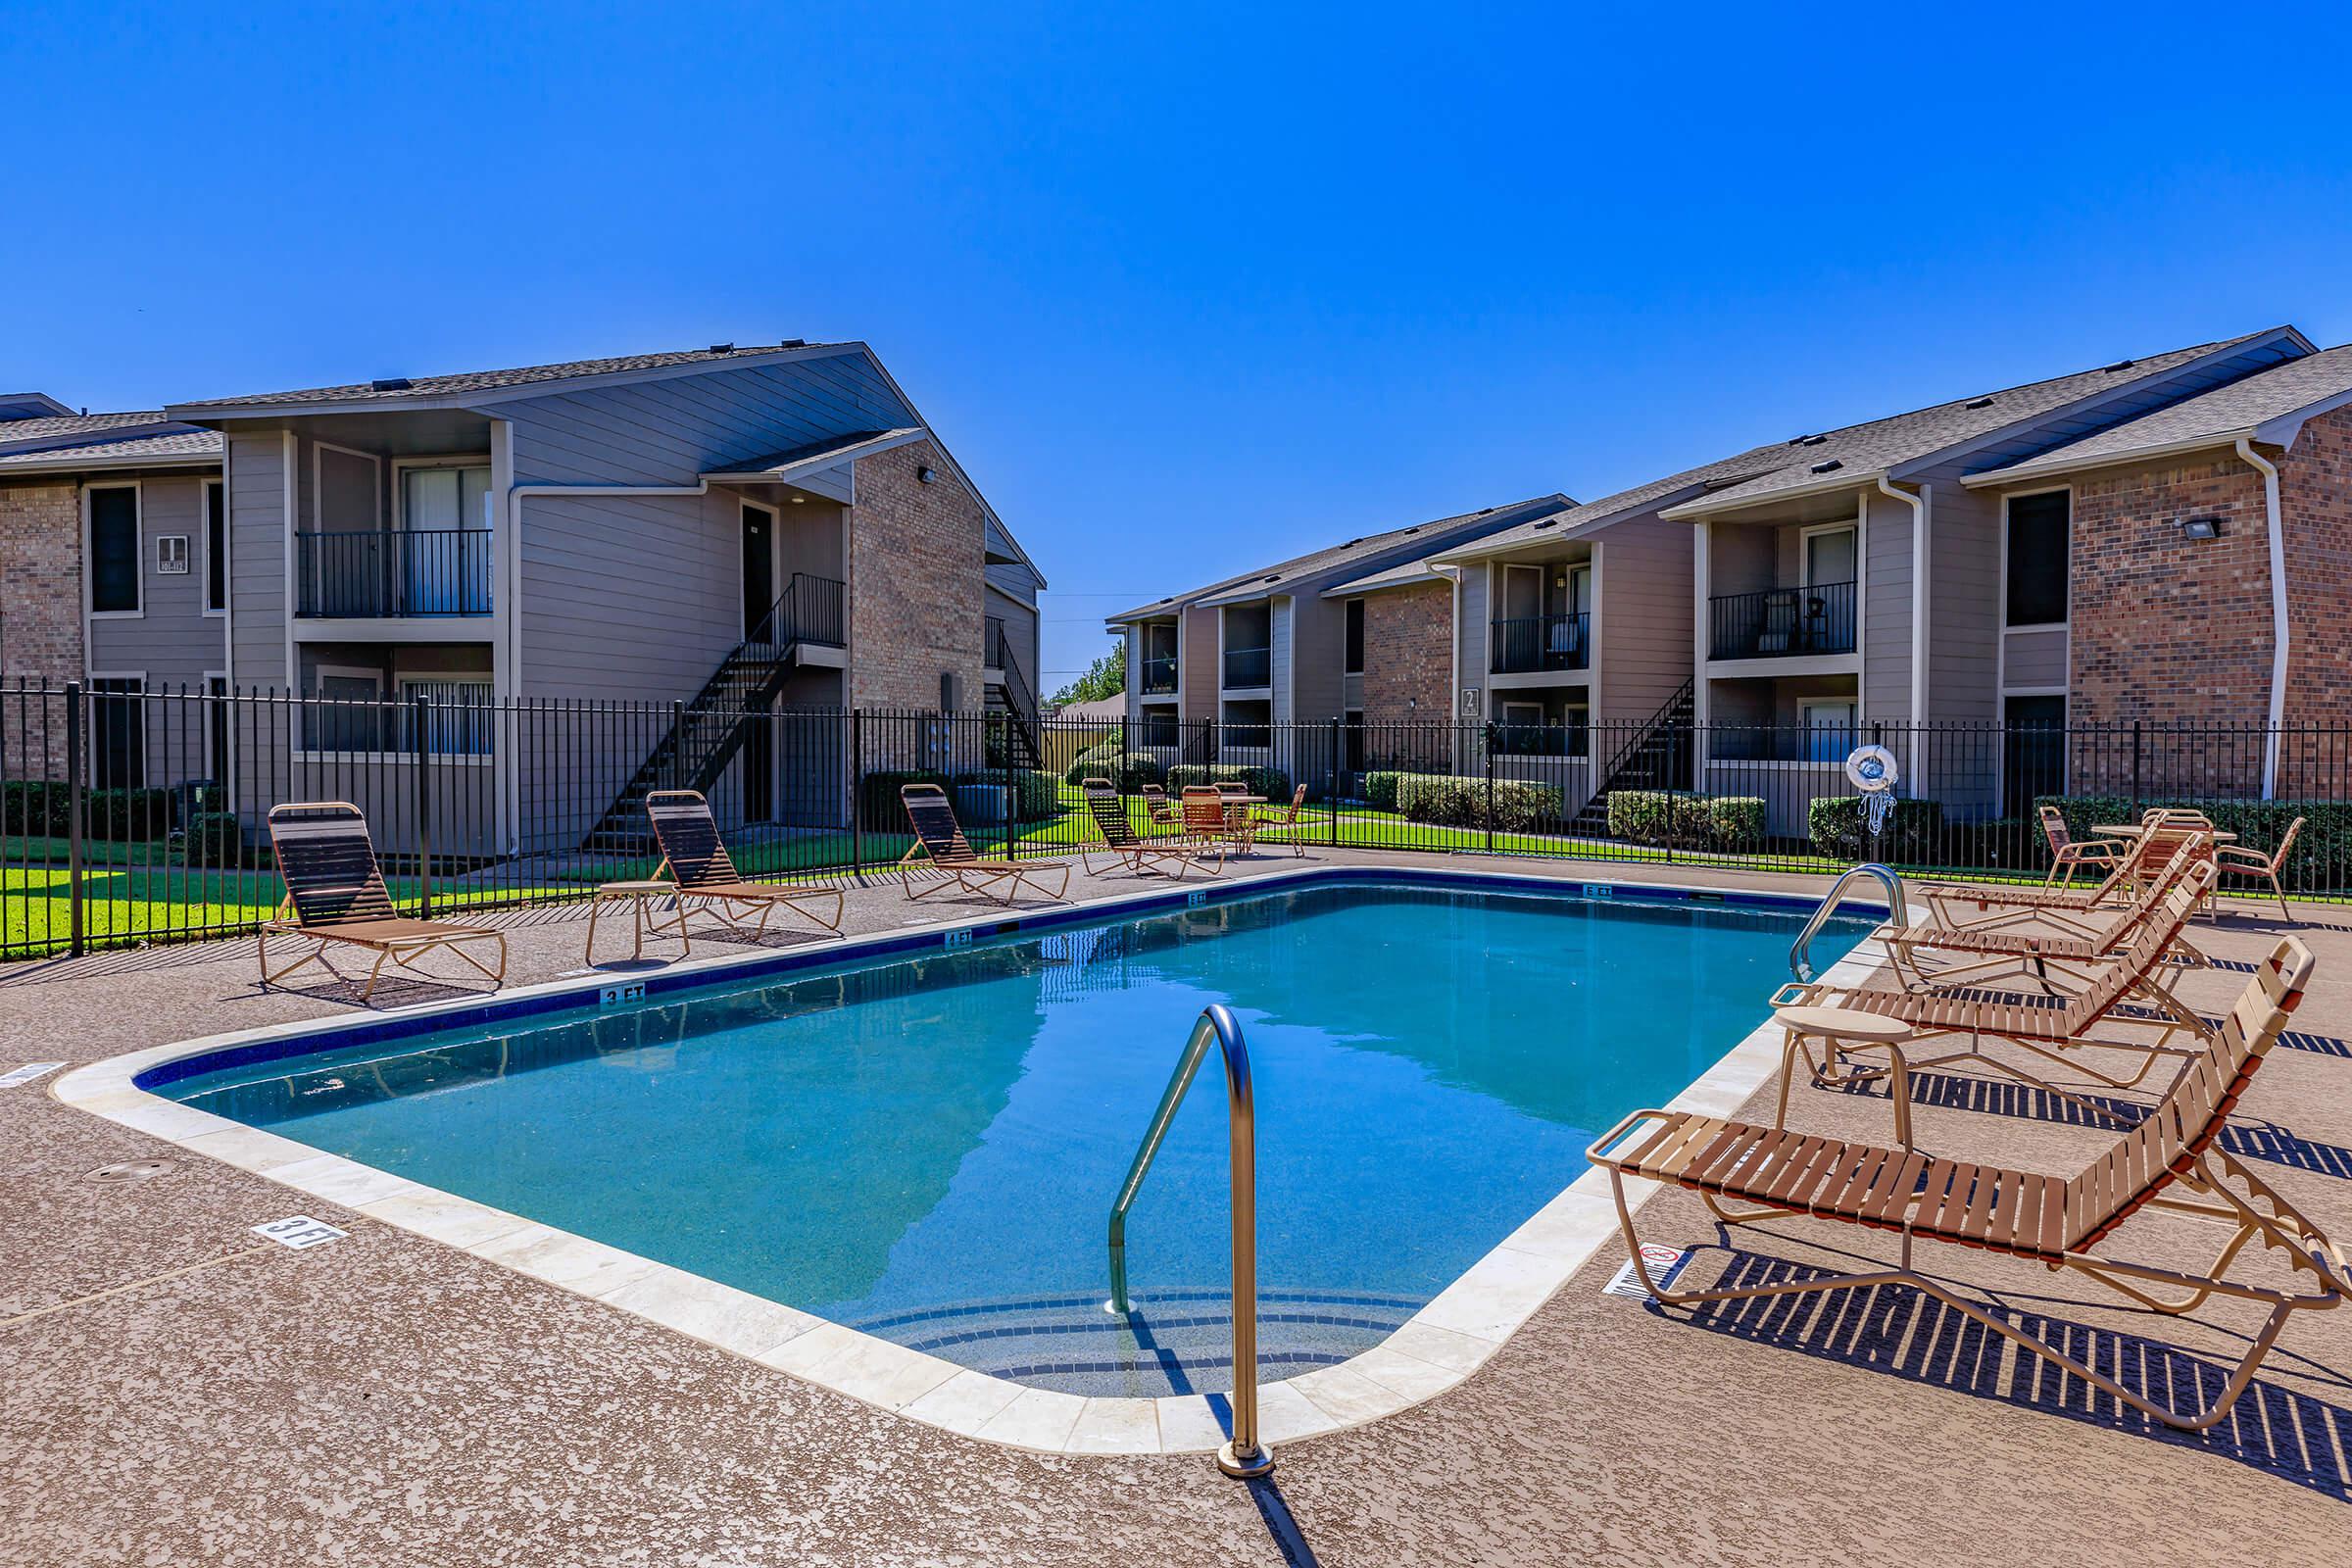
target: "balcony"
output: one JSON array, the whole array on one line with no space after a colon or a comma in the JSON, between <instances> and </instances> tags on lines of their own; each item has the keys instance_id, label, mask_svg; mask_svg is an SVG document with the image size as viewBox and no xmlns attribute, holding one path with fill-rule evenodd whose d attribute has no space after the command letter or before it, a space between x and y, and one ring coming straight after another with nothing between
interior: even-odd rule
<instances>
[{"instance_id":1,"label":"balcony","mask_svg":"<svg viewBox=\"0 0 2352 1568\"><path fill-rule=\"evenodd\" d=\"M1856 583L1849 581L1712 597L1709 602L1710 658L1716 660L1748 660L1853 653L1856 648Z\"/></svg>"},{"instance_id":2,"label":"balcony","mask_svg":"<svg viewBox=\"0 0 2352 1568\"><path fill-rule=\"evenodd\" d=\"M1174 695L1177 690L1177 660L1173 657L1144 659L1140 665L1141 693L1146 696Z\"/></svg>"},{"instance_id":3,"label":"balcony","mask_svg":"<svg viewBox=\"0 0 2352 1568\"><path fill-rule=\"evenodd\" d=\"M488 615L491 612L492 533L478 529L378 530L296 533L296 616L323 618L392 618Z\"/></svg>"},{"instance_id":4,"label":"balcony","mask_svg":"<svg viewBox=\"0 0 2352 1568\"><path fill-rule=\"evenodd\" d=\"M1227 648L1223 655L1223 686L1228 689L1265 688L1270 686L1270 647Z\"/></svg>"},{"instance_id":5,"label":"balcony","mask_svg":"<svg viewBox=\"0 0 2352 1568\"><path fill-rule=\"evenodd\" d=\"M1588 668L1590 663L1589 612L1500 619L1492 623L1492 668L1494 673L1518 673Z\"/></svg>"}]
</instances>

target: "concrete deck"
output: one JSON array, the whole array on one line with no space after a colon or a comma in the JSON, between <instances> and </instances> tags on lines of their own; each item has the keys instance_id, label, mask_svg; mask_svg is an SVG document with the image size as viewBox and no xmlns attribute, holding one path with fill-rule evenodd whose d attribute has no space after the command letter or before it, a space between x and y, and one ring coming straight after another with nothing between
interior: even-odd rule
<instances>
[{"instance_id":1,"label":"concrete deck","mask_svg":"<svg viewBox=\"0 0 2352 1568\"><path fill-rule=\"evenodd\" d=\"M1199 1456L1047 1456L952 1436L60 1103L46 1091L55 1078L0 1091L0 1562L33 1564L1298 1563L1813 1562L1868 1557L1981 1563L2332 1560L2352 1516L2352 1313L2302 1314L2230 1421L2194 1439L2114 1415L1909 1291L1674 1313L1597 1293L1623 1256L1612 1243L1463 1384L1396 1416L1282 1445L1272 1483L1227 1482ZM0 1072L34 1059L78 1063L221 1030L347 1013L352 987L261 994L244 942L116 954L0 968ZM2352 1236L2352 926L2343 909L2300 908L2321 970L2287 1046L2273 1053L2236 1118L2229 1146L2334 1233ZM2249 1316L2226 1306L2180 1321L2115 1310L2085 1283L1950 1248L1920 1260L1977 1298L2053 1324L2131 1383L2180 1376L2184 1356L2233 1355ZM2068 1172L2104 1139L1995 1080L1922 1081L1917 1141L1936 1151ZM1688 1194L1665 1192L1641 1212L1645 1238L1703 1250L1687 1277L1891 1255L1889 1239L1791 1221L1723 1233ZM566 908L513 916L515 981L579 968L583 914ZM1790 1119L1804 1129L1886 1141L1885 1097L1799 1089ZM1811 890L1816 879L1505 860L1514 872ZM2253 961L2276 937L2277 919L2236 904L2199 942L2230 966ZM349 1239L307 1252L255 1244L249 1226L302 1210L348 1228ZM2155 1261L2212 1247L2200 1221L2160 1217L2126 1228ZM852 930L896 930L913 915L893 886L852 895ZM2216 1011L2245 983L2239 967L2190 974L2183 995ZM160 1156L172 1168L148 1180L92 1181L99 1167ZM1074 897L1133 893L1134 879L1073 877ZM448 993L387 980L376 1000L393 1006ZM1400 867L1414 856L1321 856ZM1769 1083L1748 1111L1771 1115Z\"/></svg>"}]
</instances>

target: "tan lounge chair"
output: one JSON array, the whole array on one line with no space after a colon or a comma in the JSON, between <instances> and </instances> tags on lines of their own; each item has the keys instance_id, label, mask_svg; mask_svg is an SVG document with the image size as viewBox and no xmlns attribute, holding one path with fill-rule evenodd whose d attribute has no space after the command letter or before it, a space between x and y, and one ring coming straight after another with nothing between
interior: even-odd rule
<instances>
[{"instance_id":1,"label":"tan lounge chair","mask_svg":"<svg viewBox=\"0 0 2352 1568\"><path fill-rule=\"evenodd\" d=\"M2099 838L2078 841L2073 839L2061 811L2056 806L2044 805L2037 809L2040 823L2053 859L2045 879L2045 886L2056 885L2072 888L2077 872L2089 868L2098 870L2103 878L2115 870L2120 859L2130 854L2132 846L2117 839Z\"/></svg>"},{"instance_id":2,"label":"tan lounge chair","mask_svg":"<svg viewBox=\"0 0 2352 1568\"><path fill-rule=\"evenodd\" d=\"M2163 898L2195 863L2196 845L2183 842L2160 875L2145 883L2134 897L2082 937L1981 925L1946 928L1932 923L1908 926L1885 923L1872 934L1887 948L1890 965L1911 989L1945 987L2010 971L2028 973L2051 990L2051 968L2081 983L2089 983L2082 968L2127 951ZM1940 963L1932 971L1920 962L1920 953L1962 956L1958 963ZM2204 956L2182 938L2175 943L2175 956L2201 962Z\"/></svg>"},{"instance_id":3,"label":"tan lounge chair","mask_svg":"<svg viewBox=\"0 0 2352 1568\"><path fill-rule=\"evenodd\" d=\"M2091 888L2025 888L1984 884L1924 884L1917 890L1926 898L1934 922L1945 928L2000 926L2021 923L2044 923L2076 936L2093 935L2100 912L2131 905L2141 884L2161 873L2183 844L2198 845L2201 858L2211 859L2211 831L2184 825L2156 824L2143 831L2132 854L2119 860L2104 881Z\"/></svg>"},{"instance_id":4,"label":"tan lounge chair","mask_svg":"<svg viewBox=\"0 0 2352 1568\"><path fill-rule=\"evenodd\" d=\"M260 927L258 953L264 989L313 962L336 974L324 956L332 945L350 946L376 954L359 1000L368 1001L386 960L416 970L415 957L443 947L497 985L502 983L508 956L504 933L491 928L402 916L396 911L384 882L364 812L346 802L285 803L270 808L267 822L286 896L274 916ZM314 951L271 973L266 950L272 934L316 941ZM484 964L460 945L478 941L494 943L499 951L496 969Z\"/></svg>"},{"instance_id":5,"label":"tan lounge chair","mask_svg":"<svg viewBox=\"0 0 2352 1568\"><path fill-rule=\"evenodd\" d=\"M1069 866L1062 861L1019 862L1009 859L981 858L972 850L945 791L937 784L919 783L901 786L902 801L917 841L899 861L903 890L909 900L920 900L949 886L994 899L1008 906L1024 887L1043 898L1065 899ZM927 867L938 880L918 893L914 878ZM1059 881L1050 892L1042 879L1057 872Z\"/></svg>"},{"instance_id":6,"label":"tan lounge chair","mask_svg":"<svg viewBox=\"0 0 2352 1568\"><path fill-rule=\"evenodd\" d=\"M1609 1172L1623 1238L1640 1278L1655 1300L1671 1305L1898 1284L1916 1289L2158 1421L2192 1432L2215 1425L2240 1397L2293 1311L2333 1307L2342 1299L2343 1256L2314 1225L2216 1142L2226 1119L2300 1000L2314 964L2309 952L2292 939L2282 942L2249 984L2213 1042L2189 1059L2154 1110L2071 1180L1814 1136L1686 1112L1637 1110L1592 1145L1588 1157ZM2157 1403L1996 1315L1913 1265L1914 1244L1922 1240L1976 1248L2084 1275L2152 1312L2183 1314L2215 1296L2268 1305L2269 1315L2216 1396L2201 1409ZM1726 1226L1796 1215L1897 1232L1902 1242L1893 1266L1755 1285L1685 1291L1663 1289L1644 1260L1623 1190L1628 1175L1694 1190ZM2144 1207L2221 1220L2231 1228L2210 1266L2200 1272L2133 1262L2092 1250ZM2231 1266L2252 1242L2257 1255L2274 1248L2309 1286L2296 1290L2230 1279Z\"/></svg>"},{"instance_id":7,"label":"tan lounge chair","mask_svg":"<svg viewBox=\"0 0 2352 1568\"><path fill-rule=\"evenodd\" d=\"M750 923L749 936L760 937L777 907L786 908L829 932L840 932L845 896L841 887L829 883L793 886L746 881L736 869L704 795L695 790L673 789L651 791L645 805L662 858L654 880L666 876L675 883L681 930L688 904L706 905L727 926L741 932L755 910L759 920ZM829 899L830 915L817 912Z\"/></svg>"},{"instance_id":8,"label":"tan lounge chair","mask_svg":"<svg viewBox=\"0 0 2352 1568\"><path fill-rule=\"evenodd\" d=\"M2254 849L2232 845L2219 846L2216 852L2219 869L2223 877L2268 880L2278 903L2282 918L2292 924L2293 918L2283 895L2280 873L2296 840L2306 824L2305 817L2297 816L2292 821L2273 853L2267 858Z\"/></svg>"},{"instance_id":9,"label":"tan lounge chair","mask_svg":"<svg viewBox=\"0 0 2352 1568\"><path fill-rule=\"evenodd\" d=\"M1162 787L1157 784L1146 783L1140 789L1146 802L1149 818L1156 826L1182 828L1182 818L1175 805L1170 801Z\"/></svg>"},{"instance_id":10,"label":"tan lounge chair","mask_svg":"<svg viewBox=\"0 0 2352 1568\"><path fill-rule=\"evenodd\" d=\"M1191 836L1146 839L1138 835L1128 818L1125 804L1107 780L1090 779L1082 786L1091 813L1111 857L1137 874L1158 869L1180 881L1189 869L1200 868L1212 875L1221 874L1227 849L1223 844ZM1094 868L1088 845L1080 844L1081 860L1091 874Z\"/></svg>"}]
</instances>

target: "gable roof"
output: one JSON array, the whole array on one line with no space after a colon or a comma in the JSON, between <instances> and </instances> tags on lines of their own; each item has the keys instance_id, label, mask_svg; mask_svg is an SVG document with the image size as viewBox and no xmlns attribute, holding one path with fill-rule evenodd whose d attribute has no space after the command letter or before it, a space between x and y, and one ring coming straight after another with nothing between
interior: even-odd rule
<instances>
[{"instance_id":1,"label":"gable roof","mask_svg":"<svg viewBox=\"0 0 2352 1568\"><path fill-rule=\"evenodd\" d=\"M1390 564L1380 559L1394 551L1416 543L1448 542L1470 529L1500 529L1576 505L1569 497L1556 493L1375 533L1232 575L1192 590L1107 616L1107 625L1170 614L1190 605L1296 592L1315 577L1356 563Z\"/></svg>"},{"instance_id":2,"label":"gable roof","mask_svg":"<svg viewBox=\"0 0 2352 1568\"><path fill-rule=\"evenodd\" d=\"M162 411L136 411L90 415L66 415L17 418L0 421L0 451L22 451L44 445L66 445L109 432L119 433L139 428L182 428Z\"/></svg>"},{"instance_id":3,"label":"gable roof","mask_svg":"<svg viewBox=\"0 0 2352 1568\"><path fill-rule=\"evenodd\" d=\"M1862 484L1953 453L2180 369L2207 357L2272 340L2282 357L2309 353L2309 345L2292 327L2281 326L1960 399L1850 426L1795 438L1784 444L1780 464L1753 477L1664 509L1663 516L1693 517L1740 507Z\"/></svg>"},{"instance_id":4,"label":"gable roof","mask_svg":"<svg viewBox=\"0 0 2352 1568\"><path fill-rule=\"evenodd\" d=\"M2352 401L2352 345L2344 345L2285 363L2053 450L2033 459L1966 478L1964 485L1983 486L2012 483L2021 478L2132 462L2168 454L2232 444L2239 436L2280 446L2290 446L2304 419Z\"/></svg>"},{"instance_id":5,"label":"gable roof","mask_svg":"<svg viewBox=\"0 0 2352 1568\"><path fill-rule=\"evenodd\" d=\"M74 408L47 394L38 392L21 392L12 394L0 393L0 421L54 416L73 416L75 412Z\"/></svg>"},{"instance_id":6,"label":"gable roof","mask_svg":"<svg viewBox=\"0 0 2352 1568\"><path fill-rule=\"evenodd\" d=\"M219 432L182 428L165 433L75 445L44 447L23 452L0 451L0 474L26 472L66 472L97 469L156 466L219 466L223 459L224 439Z\"/></svg>"}]
</instances>

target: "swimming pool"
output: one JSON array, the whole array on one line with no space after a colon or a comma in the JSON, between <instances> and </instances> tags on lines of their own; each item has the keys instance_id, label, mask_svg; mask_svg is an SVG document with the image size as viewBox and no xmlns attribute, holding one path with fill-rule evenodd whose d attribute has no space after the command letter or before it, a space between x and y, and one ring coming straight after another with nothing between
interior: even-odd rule
<instances>
[{"instance_id":1,"label":"swimming pool","mask_svg":"<svg viewBox=\"0 0 2352 1568\"><path fill-rule=\"evenodd\" d=\"M1133 1316L1105 1312L1105 1213L1189 1027L1205 1003L1228 1003L1246 1027L1257 1084L1261 1375L1271 1381L1343 1360L1378 1344L1584 1171L1583 1148L1627 1109L1670 1099L1760 1019L1801 915L1789 909L1482 888L1382 876L1266 890L1232 889L1210 904L660 996L635 1006L550 1011L222 1067L197 1059L142 1075L155 1093L1021 1384L1092 1396L1167 1396L1228 1388L1224 1105L1212 1080L1182 1110L1127 1225ZM1841 954L1868 929L1849 919L1816 940Z\"/></svg>"}]
</instances>

